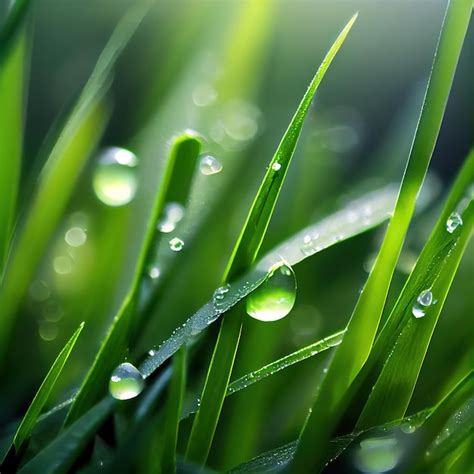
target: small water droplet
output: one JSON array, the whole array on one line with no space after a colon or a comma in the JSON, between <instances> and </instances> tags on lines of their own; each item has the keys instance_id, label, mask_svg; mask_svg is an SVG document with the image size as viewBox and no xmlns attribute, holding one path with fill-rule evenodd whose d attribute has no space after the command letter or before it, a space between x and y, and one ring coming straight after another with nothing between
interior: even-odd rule
<instances>
[{"instance_id":1,"label":"small water droplet","mask_svg":"<svg viewBox=\"0 0 474 474\"><path fill-rule=\"evenodd\" d=\"M400 428L403 433L410 434L414 433L416 429L416 426L408 422L407 423L403 423L400 427Z\"/></svg>"},{"instance_id":2,"label":"small water droplet","mask_svg":"<svg viewBox=\"0 0 474 474\"><path fill-rule=\"evenodd\" d=\"M446 224L446 229L449 233L453 233L456 229L459 226L463 224L462 218L461 217L459 213L455 212L453 212L448 218Z\"/></svg>"},{"instance_id":3,"label":"small water droplet","mask_svg":"<svg viewBox=\"0 0 474 474\"><path fill-rule=\"evenodd\" d=\"M99 158L93 177L93 188L98 199L105 204L109 206L121 206L127 204L134 198L137 188L137 176L136 169L138 162L137 157L131 152L122 148L113 147L105 150Z\"/></svg>"},{"instance_id":4,"label":"small water droplet","mask_svg":"<svg viewBox=\"0 0 474 474\"><path fill-rule=\"evenodd\" d=\"M215 290L213 296L213 303L215 308L217 309L221 308L224 304L225 298L230 289L230 285L226 283L226 285L220 287Z\"/></svg>"},{"instance_id":5,"label":"small water droplet","mask_svg":"<svg viewBox=\"0 0 474 474\"><path fill-rule=\"evenodd\" d=\"M111 376L109 384L109 391L114 398L120 400L127 400L135 397L140 394L144 387L144 380L142 375L135 366L127 362L125 362L115 368Z\"/></svg>"},{"instance_id":6,"label":"small water droplet","mask_svg":"<svg viewBox=\"0 0 474 474\"><path fill-rule=\"evenodd\" d=\"M177 225L182 219L184 215L184 208L180 203L171 202L166 204L163 210L162 216L160 218L157 224L157 229L161 232L165 233L169 233L174 231Z\"/></svg>"},{"instance_id":7,"label":"small water droplet","mask_svg":"<svg viewBox=\"0 0 474 474\"><path fill-rule=\"evenodd\" d=\"M269 272L264 282L253 292L248 295L246 302L246 309L248 314L255 319L262 321L275 321L284 318L292 310L296 297L296 279L292 268L283 262L272 267Z\"/></svg>"},{"instance_id":8,"label":"small water droplet","mask_svg":"<svg viewBox=\"0 0 474 474\"><path fill-rule=\"evenodd\" d=\"M279 171L281 168L281 164L276 162L272 164L272 170L277 171Z\"/></svg>"},{"instance_id":9,"label":"small water droplet","mask_svg":"<svg viewBox=\"0 0 474 474\"><path fill-rule=\"evenodd\" d=\"M49 322L42 322L39 326L39 334L41 338L45 341L53 341L58 335L58 327L56 324Z\"/></svg>"},{"instance_id":10,"label":"small water droplet","mask_svg":"<svg viewBox=\"0 0 474 474\"><path fill-rule=\"evenodd\" d=\"M204 155L200 160L199 168L201 173L204 175L211 175L219 173L223 167L221 163L215 158L210 155Z\"/></svg>"},{"instance_id":11,"label":"small water droplet","mask_svg":"<svg viewBox=\"0 0 474 474\"><path fill-rule=\"evenodd\" d=\"M53 261L53 265L54 271L58 274L63 275L71 273L73 269L73 262L70 257L61 255L60 256L56 256Z\"/></svg>"},{"instance_id":12,"label":"small water droplet","mask_svg":"<svg viewBox=\"0 0 474 474\"><path fill-rule=\"evenodd\" d=\"M433 299L432 291L428 289L423 291L418 295L417 299L412 308L412 313L415 318L421 318L425 316L427 307L431 306L431 305L436 303L437 301Z\"/></svg>"},{"instance_id":13,"label":"small water droplet","mask_svg":"<svg viewBox=\"0 0 474 474\"><path fill-rule=\"evenodd\" d=\"M87 240L87 235L84 229L80 227L76 226L67 230L64 237L67 244L72 247L79 247L85 244Z\"/></svg>"},{"instance_id":14,"label":"small water droplet","mask_svg":"<svg viewBox=\"0 0 474 474\"><path fill-rule=\"evenodd\" d=\"M160 274L160 269L156 266L151 266L148 270L148 274L150 278L154 280L159 278Z\"/></svg>"},{"instance_id":15,"label":"small water droplet","mask_svg":"<svg viewBox=\"0 0 474 474\"><path fill-rule=\"evenodd\" d=\"M195 105L199 107L205 107L211 105L217 98L217 91L213 88L211 84L207 83L203 83L196 86L192 93L192 98Z\"/></svg>"},{"instance_id":16,"label":"small water droplet","mask_svg":"<svg viewBox=\"0 0 474 474\"><path fill-rule=\"evenodd\" d=\"M156 352L155 350L151 349L148 351L148 355L152 357L155 356Z\"/></svg>"},{"instance_id":17,"label":"small water droplet","mask_svg":"<svg viewBox=\"0 0 474 474\"><path fill-rule=\"evenodd\" d=\"M177 237L174 237L169 241L170 247L171 250L177 252L181 251L184 246L184 241Z\"/></svg>"}]
</instances>

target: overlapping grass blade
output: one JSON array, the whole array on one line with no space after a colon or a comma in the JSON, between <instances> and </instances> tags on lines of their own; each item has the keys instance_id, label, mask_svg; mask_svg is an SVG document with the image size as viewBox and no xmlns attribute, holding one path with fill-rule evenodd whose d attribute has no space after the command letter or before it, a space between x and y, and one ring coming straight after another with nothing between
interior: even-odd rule
<instances>
[{"instance_id":1,"label":"overlapping grass blade","mask_svg":"<svg viewBox=\"0 0 474 474\"><path fill-rule=\"evenodd\" d=\"M173 175L176 171L181 174L179 167L182 161L188 160L194 164L200 149L200 139L193 133L185 133L175 139L171 147L160 183L142 247L134 272L133 281L111 326L82 385L68 414L66 424L71 423L84 413L105 393L108 379L112 370L124 357L130 336L129 331L135 311L140 284L150 257L150 252L153 248L156 234L156 225L170 190L169 186L173 179ZM187 152L182 153L181 147Z\"/></svg>"},{"instance_id":2,"label":"overlapping grass blade","mask_svg":"<svg viewBox=\"0 0 474 474\"><path fill-rule=\"evenodd\" d=\"M25 474L50 474L67 472L77 457L82 451L92 437L100 427L109 414L114 401L111 397L107 397L90 410L83 416L65 430L33 458L23 466L21 466L18 472Z\"/></svg>"},{"instance_id":3,"label":"overlapping grass blade","mask_svg":"<svg viewBox=\"0 0 474 474\"><path fill-rule=\"evenodd\" d=\"M416 199L428 167L441 124L458 60L471 15L472 0L451 1L448 5L437 48L423 107L394 212L385 236L381 249L349 322L347 332L341 345L337 348L328 372L319 389L310 415L302 431L293 468L293 472L299 472L303 469L316 471L322 468L325 448L337 424L340 413L339 405L345 392L359 371L369 355L379 323L392 277L415 206Z\"/></svg>"},{"instance_id":4,"label":"overlapping grass blade","mask_svg":"<svg viewBox=\"0 0 474 474\"><path fill-rule=\"evenodd\" d=\"M169 388L165 418L163 448L163 452L161 460L161 466L162 472L176 472L176 449L178 437L178 431L182 405L185 390L186 378L186 348L182 347L175 355L173 359L173 373Z\"/></svg>"},{"instance_id":5,"label":"overlapping grass blade","mask_svg":"<svg viewBox=\"0 0 474 474\"><path fill-rule=\"evenodd\" d=\"M2 58L0 49L0 102L2 106L2 111L0 115L0 162L1 166L0 181L0 188L2 192L0 202L0 280L3 273L4 264L7 257L11 239L15 216L18 188L20 177L23 134L23 128L24 92L25 88L24 84L26 53L26 32L22 32L15 39L14 44L5 51L6 57ZM2 40L0 34L0 45Z\"/></svg>"},{"instance_id":6,"label":"overlapping grass blade","mask_svg":"<svg viewBox=\"0 0 474 474\"><path fill-rule=\"evenodd\" d=\"M368 360L354 381L346 397L346 428L350 429L359 417L358 426L365 427L403 416L414 388L423 359L459 261L471 232L472 220L472 210L464 209L464 218L466 222L451 234L446 229L446 223L451 213L456 210L462 213L461 207L467 206L472 199L468 194L474 175L474 152L470 152L453 186L439 219L386 323L378 336ZM429 308L428 315L420 320L414 320L411 310L419 294L433 286L432 292L438 303ZM393 372L403 363L403 371Z\"/></svg>"},{"instance_id":7,"label":"overlapping grass blade","mask_svg":"<svg viewBox=\"0 0 474 474\"><path fill-rule=\"evenodd\" d=\"M356 14L344 28L330 49L313 79L271 161L258 191L239 238L235 246L223 278L224 282L244 272L254 263L267 229L296 146L303 124L304 119L317 89L325 74L356 19ZM190 460L202 465L206 462L220 414L233 366L242 328L241 310L237 309L235 314L229 314L222 323L202 393L200 409L195 417L188 444L186 456Z\"/></svg>"},{"instance_id":8,"label":"overlapping grass blade","mask_svg":"<svg viewBox=\"0 0 474 474\"><path fill-rule=\"evenodd\" d=\"M39 261L72 193L80 172L97 144L104 129L107 117L102 102L105 93L110 81L110 74L117 58L124 48L145 14L143 3L132 9L118 26L100 57L92 74L61 132L48 157L40 176L31 205L15 240L11 256L6 267L6 274L0 292L0 352L5 350L9 334L19 305Z\"/></svg>"},{"instance_id":9,"label":"overlapping grass blade","mask_svg":"<svg viewBox=\"0 0 474 474\"><path fill-rule=\"evenodd\" d=\"M31 0L16 0L11 2L11 6L6 19L0 30L0 65L4 67L4 62L10 53L10 49L17 40L23 26L32 2Z\"/></svg>"},{"instance_id":10,"label":"overlapping grass blade","mask_svg":"<svg viewBox=\"0 0 474 474\"><path fill-rule=\"evenodd\" d=\"M148 357L140 364L140 372L147 378L180 348L218 319L223 314L232 308L263 282L268 271L274 264L280 262L282 258L291 265L295 265L309 257L330 247L351 238L380 224L389 218L396 196L396 192L392 185L377 191L373 192L352 202L333 214L307 227L276 247L261 259L250 272L231 282L226 298L217 307L212 300L202 307L181 326ZM316 246L308 246L305 240L306 235L319 235Z\"/></svg>"}]
</instances>

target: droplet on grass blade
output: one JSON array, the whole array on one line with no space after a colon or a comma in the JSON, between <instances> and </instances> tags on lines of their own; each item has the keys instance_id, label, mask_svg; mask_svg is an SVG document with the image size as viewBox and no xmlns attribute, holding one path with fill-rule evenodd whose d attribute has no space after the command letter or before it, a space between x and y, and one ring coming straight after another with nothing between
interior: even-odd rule
<instances>
[{"instance_id":1,"label":"droplet on grass blade","mask_svg":"<svg viewBox=\"0 0 474 474\"><path fill-rule=\"evenodd\" d=\"M204 175L211 175L219 173L223 167L221 163L215 158L210 155L205 155L201 158L199 166L200 172Z\"/></svg>"},{"instance_id":2,"label":"droplet on grass blade","mask_svg":"<svg viewBox=\"0 0 474 474\"><path fill-rule=\"evenodd\" d=\"M162 216L160 218L157 225L157 228L160 232L167 233L173 232L180 221L181 221L184 215L184 208L180 203L171 202L166 204L163 210Z\"/></svg>"},{"instance_id":3,"label":"droplet on grass blade","mask_svg":"<svg viewBox=\"0 0 474 474\"><path fill-rule=\"evenodd\" d=\"M448 218L446 224L446 229L449 233L453 233L456 229L458 227L463 224L462 218L458 212L453 212Z\"/></svg>"},{"instance_id":4,"label":"droplet on grass blade","mask_svg":"<svg viewBox=\"0 0 474 474\"><path fill-rule=\"evenodd\" d=\"M224 306L225 304L225 298L230 289L230 286L231 285L227 284L223 286L216 289L213 295L213 303L215 308L218 309Z\"/></svg>"},{"instance_id":5,"label":"droplet on grass blade","mask_svg":"<svg viewBox=\"0 0 474 474\"><path fill-rule=\"evenodd\" d=\"M121 400L126 400L131 399L140 394L144 387L144 380L142 375L135 366L127 362L125 362L115 368L110 378L109 387L110 394L116 399Z\"/></svg>"},{"instance_id":6,"label":"droplet on grass blade","mask_svg":"<svg viewBox=\"0 0 474 474\"><path fill-rule=\"evenodd\" d=\"M93 188L96 195L100 201L109 206L115 207L125 205L132 201L136 193L138 183L136 169L138 162L137 157L131 152L122 148L113 147L105 150L99 158L93 177Z\"/></svg>"},{"instance_id":7,"label":"droplet on grass blade","mask_svg":"<svg viewBox=\"0 0 474 474\"><path fill-rule=\"evenodd\" d=\"M261 321L275 321L283 318L288 315L294 305L296 297L296 279L293 271L291 267L284 263L279 263L270 269L266 279L256 290L247 297L246 304L246 310L249 315L254 318Z\"/></svg>"},{"instance_id":8,"label":"droplet on grass blade","mask_svg":"<svg viewBox=\"0 0 474 474\"><path fill-rule=\"evenodd\" d=\"M424 290L418 295L417 299L412 308L412 313L415 318L421 318L425 316L427 308L437 302L433 298L433 293L429 290Z\"/></svg>"},{"instance_id":9,"label":"droplet on grass blade","mask_svg":"<svg viewBox=\"0 0 474 474\"><path fill-rule=\"evenodd\" d=\"M174 237L169 241L170 247L171 250L177 252L181 251L184 246L184 241L177 237Z\"/></svg>"}]
</instances>

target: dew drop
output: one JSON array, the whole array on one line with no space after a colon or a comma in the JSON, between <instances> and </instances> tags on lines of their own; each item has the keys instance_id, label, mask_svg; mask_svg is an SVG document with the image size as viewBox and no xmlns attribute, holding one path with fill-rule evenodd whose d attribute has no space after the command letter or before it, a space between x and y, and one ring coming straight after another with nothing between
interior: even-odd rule
<instances>
[{"instance_id":1,"label":"dew drop","mask_svg":"<svg viewBox=\"0 0 474 474\"><path fill-rule=\"evenodd\" d=\"M73 270L73 262L69 256L61 255L54 257L53 263L53 267L55 272L60 275L65 275L71 273Z\"/></svg>"},{"instance_id":2,"label":"dew drop","mask_svg":"<svg viewBox=\"0 0 474 474\"><path fill-rule=\"evenodd\" d=\"M137 176L136 169L138 162L137 157L131 152L122 148L113 147L105 150L99 158L93 177L93 188L96 195L100 201L109 206L121 206L129 203L134 198L137 188Z\"/></svg>"},{"instance_id":3,"label":"dew drop","mask_svg":"<svg viewBox=\"0 0 474 474\"><path fill-rule=\"evenodd\" d=\"M174 237L169 241L170 247L171 250L177 252L181 251L184 246L184 241L177 237Z\"/></svg>"},{"instance_id":4,"label":"dew drop","mask_svg":"<svg viewBox=\"0 0 474 474\"><path fill-rule=\"evenodd\" d=\"M84 229L80 227L76 226L67 230L64 237L67 244L72 247L79 247L85 244L87 240L87 235Z\"/></svg>"},{"instance_id":5,"label":"dew drop","mask_svg":"<svg viewBox=\"0 0 474 474\"><path fill-rule=\"evenodd\" d=\"M223 167L221 163L215 158L210 155L204 155L200 160L199 168L201 173L204 175L211 175L219 173Z\"/></svg>"},{"instance_id":6,"label":"dew drop","mask_svg":"<svg viewBox=\"0 0 474 474\"><path fill-rule=\"evenodd\" d=\"M215 308L218 309L224 306L226 296L230 289L230 286L231 285L227 284L223 286L216 289L213 295L213 303Z\"/></svg>"},{"instance_id":7,"label":"dew drop","mask_svg":"<svg viewBox=\"0 0 474 474\"><path fill-rule=\"evenodd\" d=\"M264 282L253 292L247 297L246 304L246 310L249 315L254 318L261 321L275 321L284 318L292 310L296 297L296 279L293 271L291 267L284 263L279 263L271 268Z\"/></svg>"},{"instance_id":8,"label":"dew drop","mask_svg":"<svg viewBox=\"0 0 474 474\"><path fill-rule=\"evenodd\" d=\"M446 229L449 233L453 233L456 229L459 226L463 224L462 218L461 217L459 213L455 212L453 212L448 218L446 224Z\"/></svg>"},{"instance_id":9,"label":"dew drop","mask_svg":"<svg viewBox=\"0 0 474 474\"><path fill-rule=\"evenodd\" d=\"M273 164L271 168L275 171L279 171L281 168L281 164L276 162L274 163Z\"/></svg>"},{"instance_id":10,"label":"dew drop","mask_svg":"<svg viewBox=\"0 0 474 474\"><path fill-rule=\"evenodd\" d=\"M148 270L148 274L150 278L154 280L158 279L160 275L160 271L159 267L155 266L151 266Z\"/></svg>"},{"instance_id":11,"label":"dew drop","mask_svg":"<svg viewBox=\"0 0 474 474\"><path fill-rule=\"evenodd\" d=\"M157 225L157 228L160 232L167 233L173 232L178 224L182 219L184 215L184 207L180 204L175 202L171 202L166 204L163 210L162 216L160 218Z\"/></svg>"},{"instance_id":12,"label":"dew drop","mask_svg":"<svg viewBox=\"0 0 474 474\"><path fill-rule=\"evenodd\" d=\"M144 380L142 375L135 366L127 362L125 362L115 368L111 376L109 384L109 391L114 398L120 400L126 400L131 399L140 394L144 387Z\"/></svg>"},{"instance_id":13,"label":"dew drop","mask_svg":"<svg viewBox=\"0 0 474 474\"><path fill-rule=\"evenodd\" d=\"M211 105L217 98L217 91L213 88L211 84L204 83L196 86L192 93L192 98L195 105L201 107L205 107Z\"/></svg>"},{"instance_id":14,"label":"dew drop","mask_svg":"<svg viewBox=\"0 0 474 474\"><path fill-rule=\"evenodd\" d=\"M427 307L431 306L431 305L436 303L436 300L433 299L432 291L428 289L423 291L418 295L417 299L412 308L412 313L415 318L421 318L425 316Z\"/></svg>"}]
</instances>

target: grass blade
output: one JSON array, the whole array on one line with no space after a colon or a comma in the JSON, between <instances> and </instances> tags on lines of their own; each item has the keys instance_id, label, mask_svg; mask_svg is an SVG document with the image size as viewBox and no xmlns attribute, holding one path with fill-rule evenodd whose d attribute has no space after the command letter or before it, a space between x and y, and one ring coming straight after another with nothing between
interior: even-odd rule
<instances>
[{"instance_id":1,"label":"grass blade","mask_svg":"<svg viewBox=\"0 0 474 474\"><path fill-rule=\"evenodd\" d=\"M186 348L182 347L175 355L173 359L173 373L169 389L165 418L162 462L161 464L162 472L176 472L176 449L178 437L178 432L183 398L185 390L186 372Z\"/></svg>"},{"instance_id":2,"label":"grass blade","mask_svg":"<svg viewBox=\"0 0 474 474\"><path fill-rule=\"evenodd\" d=\"M4 66L3 62L8 56L10 52L10 49L17 38L24 23L31 4L31 0L17 0L12 2L8 15L0 31L0 64Z\"/></svg>"},{"instance_id":3,"label":"grass blade","mask_svg":"<svg viewBox=\"0 0 474 474\"><path fill-rule=\"evenodd\" d=\"M54 387L56 382L64 367L84 326L83 322L72 336L61 351L51 367L29 407L27 412L23 418L19 427L14 436L13 443L16 451L19 452L30 434L32 429L36 422L41 411L48 399L50 394Z\"/></svg>"},{"instance_id":4,"label":"grass blade","mask_svg":"<svg viewBox=\"0 0 474 474\"><path fill-rule=\"evenodd\" d=\"M145 377L149 376L156 370L181 347L207 328L223 314L232 308L262 283L269 269L283 258L287 262L293 266L315 254L368 230L384 222L390 215L396 196L393 187L391 186L369 194L357 200L330 216L307 227L279 245L263 257L250 272L230 283L229 291L221 304L217 307L211 300L186 321L184 325L178 328L171 337L163 342L157 350L153 349L153 354L146 358L140 366L140 370ZM305 236L318 234L317 246L308 246L305 241Z\"/></svg>"},{"instance_id":5,"label":"grass blade","mask_svg":"<svg viewBox=\"0 0 474 474\"><path fill-rule=\"evenodd\" d=\"M26 33L23 32L16 37L15 42L6 52L6 57L0 59L0 102L2 106L2 112L0 116L0 161L2 169L0 176L0 187L2 194L0 201L0 279L2 275L10 244L15 216L18 188L20 177L23 134L24 86L26 46Z\"/></svg>"},{"instance_id":6,"label":"grass blade","mask_svg":"<svg viewBox=\"0 0 474 474\"><path fill-rule=\"evenodd\" d=\"M401 417L404 413L410 398L430 339L463 250L470 233L469 227L472 223L472 219L451 235L446 230L446 221L450 215L460 204L467 205L467 198L463 199L474 177L474 152L471 152L457 178L438 221L385 325L378 336L368 360L354 381L346 397L347 408L345 425L350 430L363 409L364 413L358 421L359 426L370 426L369 416L375 425L384 412L384 421ZM427 317L413 322L412 307L417 296L432 285L434 281L443 287L437 290L439 300ZM392 372L394 365L403 360L408 364L403 372L403 379ZM380 399L371 409L367 405L374 396ZM383 384L380 378L383 372L387 378ZM388 390L384 396L381 390L384 384ZM380 410L379 403L385 406L386 412ZM349 414L356 418L348 422ZM413 339L417 341L416 345L412 344ZM409 346L400 352L404 345ZM398 388L392 387L393 382ZM442 277L443 271L446 276ZM372 391L373 386L376 393Z\"/></svg>"},{"instance_id":7,"label":"grass blade","mask_svg":"<svg viewBox=\"0 0 474 474\"><path fill-rule=\"evenodd\" d=\"M45 448L26 464L20 468L18 472L25 474L50 474L62 472L67 472L75 460L104 421L109 414L114 402L112 398L108 397L98 404L64 431Z\"/></svg>"},{"instance_id":8,"label":"grass blade","mask_svg":"<svg viewBox=\"0 0 474 474\"><path fill-rule=\"evenodd\" d=\"M324 450L337 424L340 413L338 406L345 392L365 362L370 352L379 323L392 277L415 206L416 199L423 182L440 128L459 56L461 51L472 8L472 0L450 1L447 9L419 122L398 197L395 210L376 261L358 301L348 325L348 329L341 345L337 348L328 372L319 389L310 415L303 429L292 469L296 472L306 469L317 471L323 467Z\"/></svg>"},{"instance_id":9,"label":"grass blade","mask_svg":"<svg viewBox=\"0 0 474 474\"><path fill-rule=\"evenodd\" d=\"M100 57L92 74L51 151L41 173L33 201L18 235L16 236L12 253L6 268L6 276L0 289L1 322L0 327L0 351L5 350L9 334L19 305L39 261L72 193L79 174L98 142L106 123L106 115L103 109L102 100L110 80L110 76L114 63L139 24L144 14L143 4L131 11L118 26Z\"/></svg>"},{"instance_id":10,"label":"grass blade","mask_svg":"<svg viewBox=\"0 0 474 474\"><path fill-rule=\"evenodd\" d=\"M107 390L107 381L113 368L123 359L130 336L129 331L135 308L137 294L154 241L156 230L156 224L168 195L175 170L179 170L176 160L188 159L188 154L182 154L180 150L183 146L191 155L193 163L200 149L200 141L195 134L185 133L175 139L171 147L153 208L138 261L135 268L132 284L115 318L83 383L67 416L66 424L71 423L91 407ZM190 146L190 142L195 145Z\"/></svg>"},{"instance_id":11,"label":"grass blade","mask_svg":"<svg viewBox=\"0 0 474 474\"><path fill-rule=\"evenodd\" d=\"M235 246L223 278L224 282L244 272L254 263L267 229L296 146L303 124L304 119L317 89L325 74L356 19L357 15L354 15L342 31L330 49L313 79L298 108L269 165L240 235ZM206 462L210 449L230 378L242 328L241 314L230 314L222 323L206 379L201 399L201 406L195 418L189 439L186 456L190 460L202 465Z\"/></svg>"}]
</instances>

